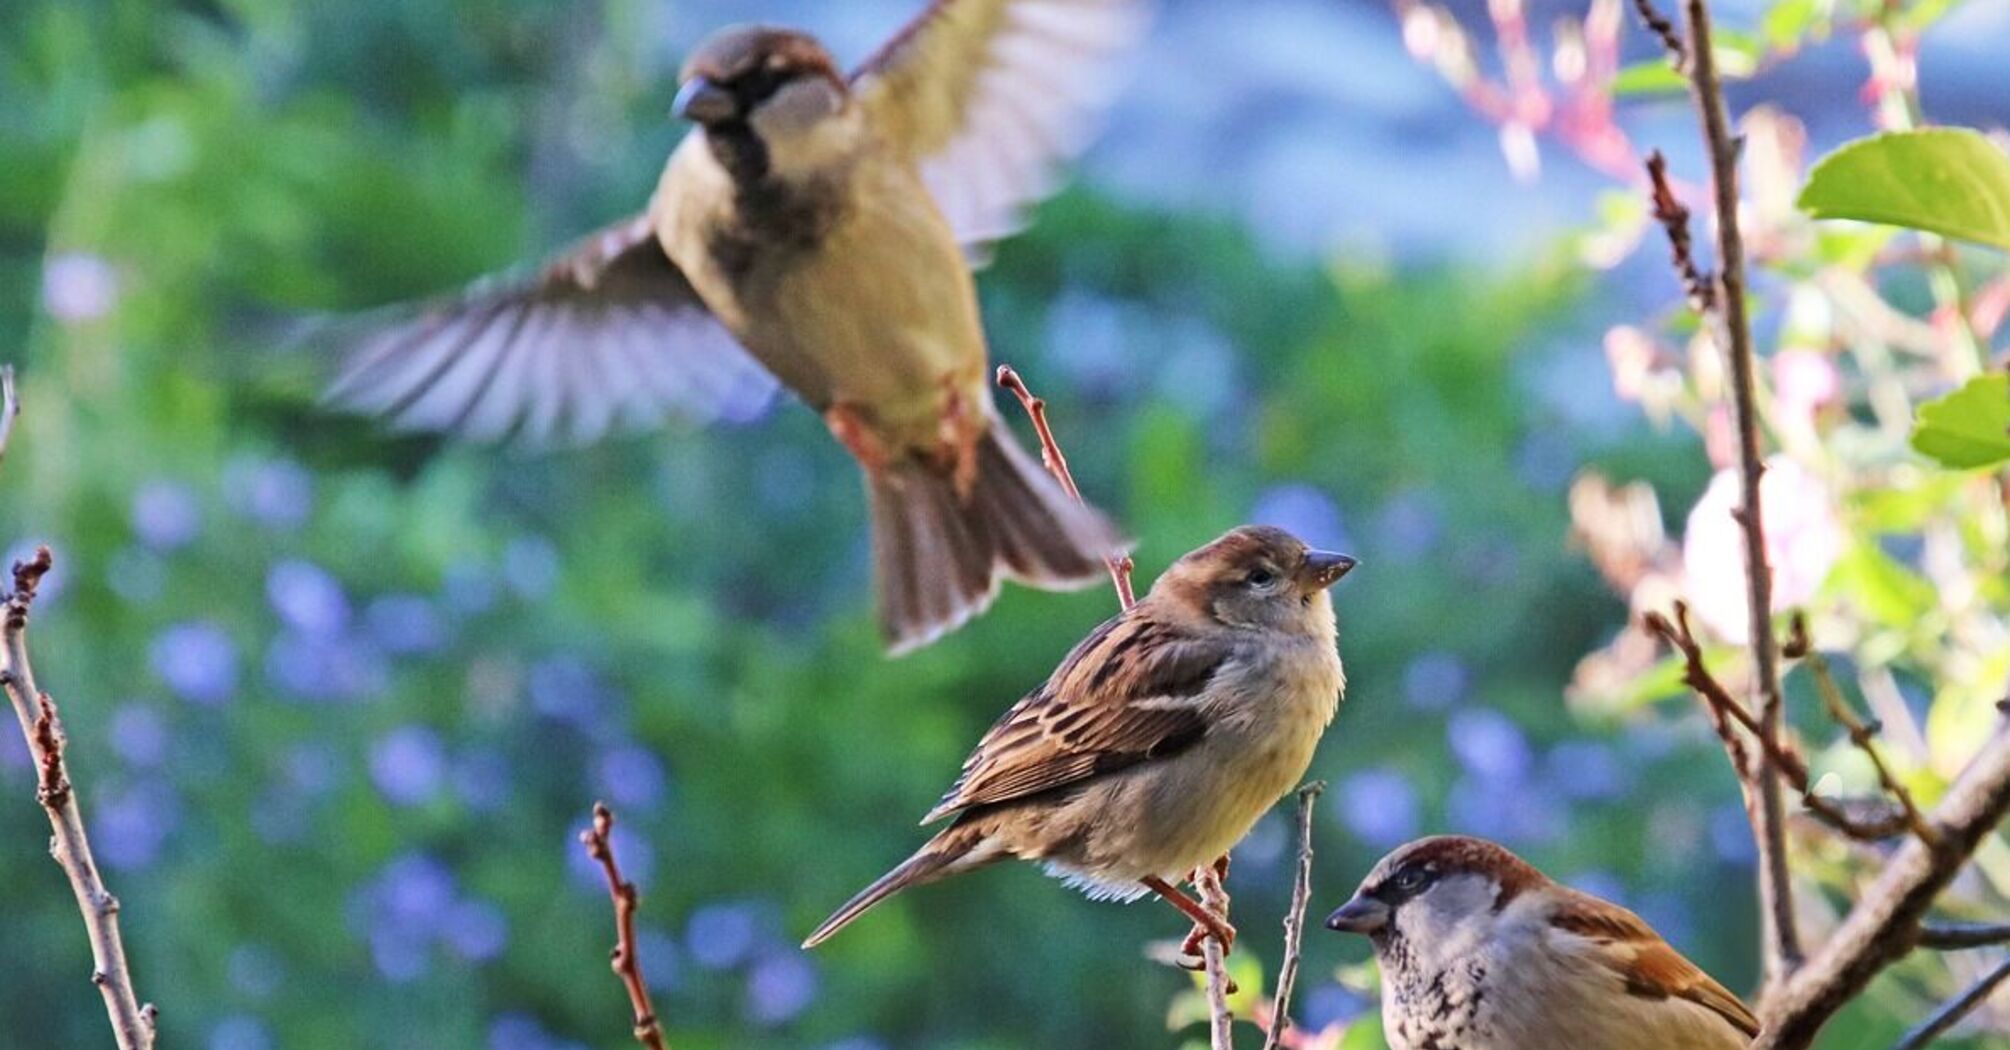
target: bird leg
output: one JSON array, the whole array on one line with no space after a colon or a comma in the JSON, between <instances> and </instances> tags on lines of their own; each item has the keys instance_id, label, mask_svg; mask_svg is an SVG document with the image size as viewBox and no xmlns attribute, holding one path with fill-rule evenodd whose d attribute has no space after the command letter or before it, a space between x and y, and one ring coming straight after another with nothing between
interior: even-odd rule
<instances>
[{"instance_id":1,"label":"bird leg","mask_svg":"<svg viewBox=\"0 0 2010 1050\"><path fill-rule=\"evenodd\" d=\"M1175 887L1152 875L1142 880L1144 885L1180 911L1195 923L1194 929L1188 936L1182 947L1182 955L1198 956L1201 939L1212 936L1222 945L1224 954L1231 952L1237 932L1224 916L1216 914Z\"/></svg>"},{"instance_id":2,"label":"bird leg","mask_svg":"<svg viewBox=\"0 0 2010 1050\"><path fill-rule=\"evenodd\" d=\"M891 459L891 453L873 426L870 410L837 401L823 413L825 421L834 438L870 472L876 473L885 468Z\"/></svg>"}]
</instances>

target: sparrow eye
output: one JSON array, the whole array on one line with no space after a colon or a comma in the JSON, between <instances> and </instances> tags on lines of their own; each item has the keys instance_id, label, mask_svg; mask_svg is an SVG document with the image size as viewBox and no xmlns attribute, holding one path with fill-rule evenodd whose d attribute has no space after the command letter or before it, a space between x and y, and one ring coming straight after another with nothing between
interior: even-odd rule
<instances>
[{"instance_id":1,"label":"sparrow eye","mask_svg":"<svg viewBox=\"0 0 2010 1050\"><path fill-rule=\"evenodd\" d=\"M1250 586L1259 588L1266 587L1275 582L1276 574L1271 570L1264 568L1259 568L1252 571L1246 576L1245 581Z\"/></svg>"},{"instance_id":2,"label":"sparrow eye","mask_svg":"<svg viewBox=\"0 0 2010 1050\"><path fill-rule=\"evenodd\" d=\"M1429 879L1429 873L1423 869L1407 869L1398 873L1393 880L1393 884L1396 889L1405 893L1412 893L1422 888Z\"/></svg>"}]
</instances>

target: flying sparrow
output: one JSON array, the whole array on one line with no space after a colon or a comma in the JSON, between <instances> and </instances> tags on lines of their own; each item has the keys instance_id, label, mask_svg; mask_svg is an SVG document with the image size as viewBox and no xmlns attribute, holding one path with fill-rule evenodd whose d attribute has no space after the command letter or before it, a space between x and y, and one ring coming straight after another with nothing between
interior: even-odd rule
<instances>
[{"instance_id":1,"label":"flying sparrow","mask_svg":"<svg viewBox=\"0 0 2010 1050\"><path fill-rule=\"evenodd\" d=\"M1369 936L1382 969L1384 1033L1394 1050L1731 1050L1748 1047L1760 1026L1742 1001L1674 950L1638 916L1622 907L1556 883L1501 846L1478 839L1448 836L1422 839L1399 848L1379 863L1348 902L1326 919L1328 928Z\"/></svg>"},{"instance_id":2,"label":"flying sparrow","mask_svg":"<svg viewBox=\"0 0 2010 1050\"><path fill-rule=\"evenodd\" d=\"M922 823L953 815L955 819L915 854L855 896L810 935L804 947L813 947L895 892L1009 858L1036 861L1096 899L1129 900L1155 891L1228 945L1234 928L1175 888L1189 872L1224 855L1269 807L1301 779L1345 686L1329 588L1356 564L1349 556L1314 550L1281 529L1246 525L1177 560L1139 603L1097 627L1069 653L1045 683L1012 706L977 745L955 783Z\"/></svg>"},{"instance_id":3,"label":"flying sparrow","mask_svg":"<svg viewBox=\"0 0 2010 1050\"><path fill-rule=\"evenodd\" d=\"M884 632L895 651L925 644L986 608L1003 578L1050 589L1094 582L1121 540L1103 516L1074 504L1019 446L993 410L983 331L967 254L1012 231L1083 143L1089 122L1108 99L1114 57L1141 33L1152 0L938 0L849 77L815 38L791 29L752 25L721 30L699 46L685 65L673 111L699 126L675 149L647 208L585 239L528 278L490 280L358 342L327 398L336 406L386 416L397 426L533 445L588 442L613 429L656 426L670 413L701 417L747 415L771 396L777 379L817 412L864 469L872 507L876 576Z\"/></svg>"}]
</instances>

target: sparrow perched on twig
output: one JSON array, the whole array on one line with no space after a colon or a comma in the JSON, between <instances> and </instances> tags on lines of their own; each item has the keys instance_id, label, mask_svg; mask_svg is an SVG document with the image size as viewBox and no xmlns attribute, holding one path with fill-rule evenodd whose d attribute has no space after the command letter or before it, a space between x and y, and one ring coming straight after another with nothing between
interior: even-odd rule
<instances>
[{"instance_id":1,"label":"sparrow perched on twig","mask_svg":"<svg viewBox=\"0 0 2010 1050\"><path fill-rule=\"evenodd\" d=\"M1188 873L1225 855L1273 803L1300 781L1345 686L1329 588L1356 564L1349 556L1315 550L1276 527L1244 526L1177 560L1138 604L1102 624L1074 648L1044 684L1011 707L978 744L955 783L922 823L954 814L954 821L904 862L855 896L810 935L804 947L819 944L894 892L1010 858L1036 861L1098 899L1130 900L1155 891L1229 945L1235 933L1227 922L1174 888Z\"/></svg>"},{"instance_id":2,"label":"sparrow perched on twig","mask_svg":"<svg viewBox=\"0 0 2010 1050\"><path fill-rule=\"evenodd\" d=\"M1760 1026L1743 1002L1673 949L1637 915L1614 904L1556 883L1501 846L1479 839L1451 836L1422 839L1399 848L1377 864L1350 901L1327 918L1327 927L1370 937L1382 970L1384 1031L1394 1050L1731 1050L1748 1047Z\"/></svg>"},{"instance_id":3,"label":"sparrow perched on twig","mask_svg":"<svg viewBox=\"0 0 2010 1050\"><path fill-rule=\"evenodd\" d=\"M670 412L703 418L747 413L765 401L777 380L816 410L866 471L882 624L895 651L925 644L986 608L1003 577L1047 589L1090 584L1122 541L1101 515L1073 503L1018 445L993 410L980 315L966 255L1015 230L1026 208L1045 194L1110 93L1113 58L1141 33L1152 0L938 0L849 77L814 37L789 29L753 25L722 30L703 43L685 64L674 112L699 126L674 150L648 208L589 237L525 280L492 280L360 341L328 396L335 405L388 417L398 426L534 445L592 440L613 429L655 426Z\"/></svg>"}]
</instances>

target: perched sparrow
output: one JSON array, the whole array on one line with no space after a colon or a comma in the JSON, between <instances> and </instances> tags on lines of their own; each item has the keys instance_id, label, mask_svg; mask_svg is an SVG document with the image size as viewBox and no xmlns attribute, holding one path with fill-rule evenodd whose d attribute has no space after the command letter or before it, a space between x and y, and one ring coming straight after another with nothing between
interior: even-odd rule
<instances>
[{"instance_id":1,"label":"perched sparrow","mask_svg":"<svg viewBox=\"0 0 2010 1050\"><path fill-rule=\"evenodd\" d=\"M1748 1047L1760 1026L1741 1000L1676 952L1638 916L1619 906L1554 882L1504 848L1480 839L1447 836L1422 839L1399 848L1380 862L1348 902L1326 919L1328 928L1370 936L1382 969L1384 1033L1394 1050L1730 1050Z\"/></svg>"},{"instance_id":2,"label":"perched sparrow","mask_svg":"<svg viewBox=\"0 0 2010 1050\"><path fill-rule=\"evenodd\" d=\"M938 0L850 77L841 74L823 45L801 31L761 26L727 28L705 41L687 61L674 111L699 125L675 150L647 209L589 237L527 279L486 283L360 342L328 396L332 404L389 417L398 426L538 444L591 441L611 429L655 426L671 411L700 417L744 414L767 399L777 379L818 412L864 469L872 505L876 576L884 629L894 650L923 645L987 607L1003 577L1050 589L1091 583L1121 540L1102 516L1073 504L1020 448L993 411L984 334L966 254L1013 230L1026 207L1044 195L1109 93L1112 59L1141 32L1151 0Z\"/></svg>"},{"instance_id":3,"label":"perched sparrow","mask_svg":"<svg viewBox=\"0 0 2010 1050\"><path fill-rule=\"evenodd\" d=\"M1356 564L1351 557L1314 550L1280 529L1247 525L1177 560L1137 605L1099 626L1070 652L1046 683L1012 706L979 743L956 782L923 823L956 813L955 820L911 857L854 897L811 934L804 947L815 946L898 890L1012 858L1037 861L1097 899L1129 900L1156 891L1228 945L1234 929L1174 888L1189 872L1226 854L1262 814L1301 778L1345 686L1328 588Z\"/></svg>"}]
</instances>

